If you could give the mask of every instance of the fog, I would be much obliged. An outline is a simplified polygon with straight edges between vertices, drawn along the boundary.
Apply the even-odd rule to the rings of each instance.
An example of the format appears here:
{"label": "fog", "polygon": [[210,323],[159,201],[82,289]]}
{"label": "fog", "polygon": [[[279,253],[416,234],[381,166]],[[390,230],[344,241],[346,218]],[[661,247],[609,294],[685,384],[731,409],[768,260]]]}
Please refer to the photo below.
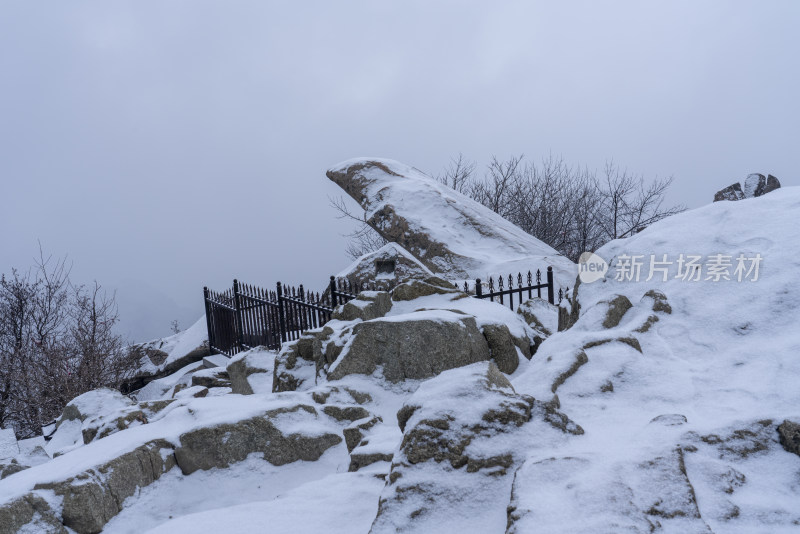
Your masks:
{"label": "fog", "polygon": [[674,176],[668,201],[694,207],[710,202],[715,191],[754,172],[772,173],[785,185],[797,185],[800,84],[797,62],[800,4],[793,2],[678,1],[662,2],[329,2],[197,1],[39,2],[8,0],[0,3],[0,272],[30,266],[41,245],[49,254],[70,259],[74,283],[97,281],[116,293],[124,332],[135,341],[167,335],[172,318],[186,328],[202,314],[202,286],[224,289],[235,278],[270,287],[277,280],[317,287],[350,262],[343,250],[349,223],[337,220],[327,198],[342,194],[325,176],[325,170],[339,161],[359,156],[389,156],[436,175],[459,152],[483,166],[492,155],[523,154],[534,161],[553,153],[571,164],[600,169],[609,159],[646,178]]}

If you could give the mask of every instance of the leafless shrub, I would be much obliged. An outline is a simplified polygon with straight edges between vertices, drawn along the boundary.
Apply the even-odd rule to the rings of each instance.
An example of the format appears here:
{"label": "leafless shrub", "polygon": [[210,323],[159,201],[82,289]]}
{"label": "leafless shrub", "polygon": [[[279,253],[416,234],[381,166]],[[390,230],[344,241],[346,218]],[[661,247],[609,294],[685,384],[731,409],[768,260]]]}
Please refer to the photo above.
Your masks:
{"label": "leafless shrub", "polygon": [[9,276],[0,276],[0,426],[14,428],[19,438],[36,435],[43,424],[57,417],[71,399],[85,392],[102,386],[117,387],[138,365],[138,356],[128,351],[122,338],[113,331],[118,318],[114,295],[107,295],[96,282],[91,286],[75,286],[70,283],[66,261],[46,258],[42,253],[33,268],[25,272],[13,270]]}

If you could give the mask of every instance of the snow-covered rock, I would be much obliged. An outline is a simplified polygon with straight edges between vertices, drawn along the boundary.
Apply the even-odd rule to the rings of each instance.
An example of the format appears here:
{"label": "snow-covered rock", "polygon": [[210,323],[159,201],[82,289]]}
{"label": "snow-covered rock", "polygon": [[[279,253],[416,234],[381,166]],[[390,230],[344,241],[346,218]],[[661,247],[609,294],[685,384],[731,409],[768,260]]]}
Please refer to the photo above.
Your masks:
{"label": "snow-covered rock", "polygon": [[268,393],[272,391],[273,380],[272,373],[274,367],[275,353],[261,348],[257,348],[237,355],[231,359],[227,366],[227,372],[229,376],[232,392],[238,394]]}
{"label": "snow-covered rock", "polygon": [[[800,471],[800,458],[781,447],[778,428],[784,420],[799,420],[800,392],[796,386],[800,368],[795,309],[800,305],[800,292],[793,278],[800,263],[796,218],[800,210],[800,189],[784,188],[765,196],[733,203],[719,202],[666,219],[629,238],[613,241],[595,253],[612,265],[604,280],[579,286],[580,317],[572,327],[545,340],[528,366],[511,380],[517,390],[543,400],[558,400],[562,411],[584,428],[585,434],[557,451],[544,452],[533,443],[525,466],[517,472],[509,532],[527,532],[536,527],[559,533],[584,529],[593,532],[793,532],[800,523],[796,503],[800,497],[795,475]],[[761,259],[757,280],[754,271],[739,281],[735,271],[738,256]],[[644,261],[640,278],[618,275],[631,257]],[[700,255],[700,271],[679,269],[681,256]],[[710,269],[721,256],[731,258],[727,280]],[[650,257],[659,262],[673,260],[649,276]]]}
{"label": "snow-covered rock", "polygon": [[433,276],[433,272],[397,243],[390,242],[377,250],[366,254],[358,258],[348,267],[335,276],[339,279],[345,279],[359,285],[366,284],[389,288],[412,279],[423,278]]}
{"label": "snow-covered rock", "polygon": [[360,204],[365,209],[367,223],[386,239],[402,246],[432,271],[456,279],[474,279],[527,271],[552,265],[558,282],[562,285],[572,285],[576,274],[575,265],[552,248],[517,227],[482,205],[436,181],[415,168],[393,160],[376,158],[360,158],[339,163],[327,171],[327,176]]}
{"label": "snow-covered rock", "polygon": [[208,344],[206,319],[204,315],[186,330],[165,338],[133,346],[132,349],[136,351],[141,355],[139,368],[131,378],[127,380],[126,391],[139,390],[155,379],[162,378],[198,361],[211,354]]}
{"label": "snow-covered rock", "polygon": [[759,173],[749,174],[743,182],[737,182],[717,192],[714,197],[714,202],[726,200],[731,201],[741,200],[747,198],[753,198],[758,197],[777,189],[781,186],[779,180],[775,177],[771,175],[765,176]]}
{"label": "snow-covered rock", "polygon": [[382,365],[384,378],[393,382],[408,379],[430,378],[443,371],[490,358],[489,346],[477,326],[474,318],[447,310],[428,310],[410,314],[387,317],[359,323],[353,327],[352,337],[338,358],[328,369],[328,379],[335,380],[353,373],[370,375]]}

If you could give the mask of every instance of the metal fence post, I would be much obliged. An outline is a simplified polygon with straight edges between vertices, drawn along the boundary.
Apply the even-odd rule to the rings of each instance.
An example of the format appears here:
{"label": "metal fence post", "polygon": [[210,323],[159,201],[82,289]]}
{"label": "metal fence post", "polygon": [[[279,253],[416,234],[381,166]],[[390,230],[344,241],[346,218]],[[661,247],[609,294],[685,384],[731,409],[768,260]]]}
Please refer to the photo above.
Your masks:
{"label": "metal fence post", "polygon": [[548,266],[547,271],[548,298],[549,303],[554,305],[554,284],[552,266]]}
{"label": "metal fence post", "polygon": [[277,282],[276,286],[277,290],[278,305],[279,319],[279,323],[282,343],[287,341],[287,336],[285,316],[283,305],[284,300],[282,286],[280,282]]}
{"label": "metal fence post", "polygon": [[476,297],[480,298],[482,295],[482,288],[481,281],[479,278],[475,280],[476,287],[475,292],[476,290]]}
{"label": "metal fence post", "polygon": [[215,352],[212,325],[211,312],[209,300],[209,291],[208,287],[204,287],[203,291],[204,295],[204,301],[206,318],[207,326],[207,332],[209,347],[209,349],[212,354]]}
{"label": "metal fence post", "polygon": [[244,332],[243,323],[238,280],[234,279],[233,284],[234,298],[234,302],[237,332],[237,337],[239,346],[239,350],[242,350],[244,343]]}
{"label": "metal fence post", "polygon": [[330,276],[330,289],[332,308],[335,309],[338,305],[337,301],[336,288],[336,283],[335,278],[334,276]]}

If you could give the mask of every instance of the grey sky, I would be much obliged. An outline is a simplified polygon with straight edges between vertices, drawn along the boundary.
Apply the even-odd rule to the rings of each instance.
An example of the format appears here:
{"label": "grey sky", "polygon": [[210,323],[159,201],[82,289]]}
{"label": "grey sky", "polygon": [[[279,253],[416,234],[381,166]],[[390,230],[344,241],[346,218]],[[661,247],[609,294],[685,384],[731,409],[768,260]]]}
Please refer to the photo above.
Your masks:
{"label": "grey sky", "polygon": [[0,272],[29,265],[40,240],[49,253],[70,256],[75,281],[96,280],[119,291],[120,312],[128,330],[136,339],[166,335],[171,317],[186,326],[202,312],[201,286],[227,287],[233,277],[264,285],[279,280],[318,286],[348,263],[340,236],[349,226],[335,219],[326,197],[340,193],[324,176],[325,169],[341,160],[364,155],[391,157],[435,174],[458,152],[479,161],[521,153],[537,159],[552,151],[570,162],[599,169],[609,157],[644,176],[675,176],[669,200],[695,207],[710,202],[714,192],[751,172],[773,173],[786,185],[797,185],[800,130],[800,73],[798,69],[800,3],[794,1],[544,2],[365,2],[161,1],[35,2],[28,0],[0,0],[0,236]]}

